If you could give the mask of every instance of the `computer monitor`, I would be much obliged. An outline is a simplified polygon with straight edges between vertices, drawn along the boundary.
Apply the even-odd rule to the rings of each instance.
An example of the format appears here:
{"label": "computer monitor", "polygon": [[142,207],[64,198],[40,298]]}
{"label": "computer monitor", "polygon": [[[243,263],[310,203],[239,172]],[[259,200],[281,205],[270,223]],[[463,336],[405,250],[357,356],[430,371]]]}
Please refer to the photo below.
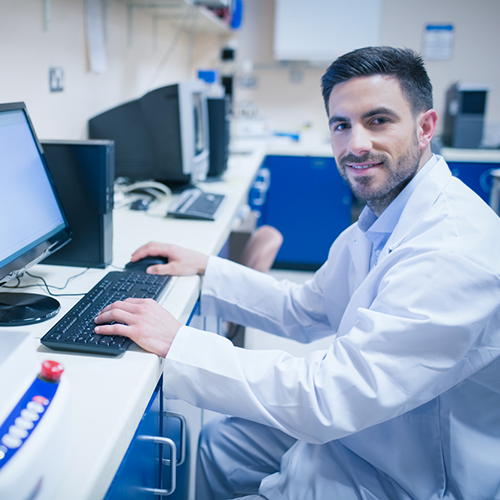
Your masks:
{"label": "computer monitor", "polygon": [[0,104],[0,173],[2,193],[0,197],[0,286],[0,325],[27,325],[45,320],[55,315],[59,309],[59,303],[56,299],[44,295],[9,292],[5,291],[4,284],[19,276],[70,241],[70,231],[46,164],[42,149],[36,135],[24,103]]}
{"label": "computer monitor", "polygon": [[115,177],[126,177],[133,181],[153,179],[174,188],[205,179],[209,168],[209,135],[208,112],[205,84],[200,80],[182,82],[154,90],[137,99],[111,109],[89,120],[89,137],[93,139],[109,139],[115,141]]}

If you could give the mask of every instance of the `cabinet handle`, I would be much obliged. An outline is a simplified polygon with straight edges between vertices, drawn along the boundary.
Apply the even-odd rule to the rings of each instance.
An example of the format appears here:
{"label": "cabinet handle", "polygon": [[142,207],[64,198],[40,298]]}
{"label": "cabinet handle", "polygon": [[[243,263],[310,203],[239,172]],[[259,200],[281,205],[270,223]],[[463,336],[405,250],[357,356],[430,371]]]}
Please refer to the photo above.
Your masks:
{"label": "cabinet handle", "polygon": [[500,215],[500,170],[497,170],[498,174],[499,175],[495,174],[490,194],[490,205],[497,214]]}
{"label": "cabinet handle", "polygon": [[254,206],[261,206],[265,203],[266,199],[266,195],[270,185],[270,181],[271,173],[269,169],[265,167],[260,169],[258,173],[255,181],[252,187],[253,190],[257,192],[259,196],[251,200]]}
{"label": "cabinet handle", "polygon": [[267,190],[265,186],[262,182],[258,181],[254,183],[253,188],[258,195],[258,198],[257,196],[251,200],[251,203],[255,206],[261,206],[265,204]]}
{"label": "cabinet handle", "polygon": [[[161,496],[166,496],[170,495],[175,491],[176,487],[176,468],[177,464],[176,461],[172,461],[170,472],[170,489],[164,489],[154,488],[140,487],[139,489],[141,492],[150,493],[154,495]],[[157,444],[169,446],[171,450],[171,456],[176,456],[176,446],[174,442],[170,439],[165,437],[157,436],[148,436],[144,435],[142,436],[138,436],[138,439],[145,441],[152,441]]]}
{"label": "cabinet handle", "polygon": [[[183,464],[185,460],[186,452],[186,419],[182,414],[175,412],[168,411],[164,411],[164,416],[171,418],[177,418],[180,422],[180,440],[179,447],[180,449],[179,454],[179,458],[176,462],[176,465],[179,466]],[[164,465],[170,465],[171,459],[163,459]],[[176,456],[175,454],[170,456]]]}
{"label": "cabinet handle", "polygon": [[271,172],[269,168],[264,167],[259,170],[259,171],[256,178],[257,182],[261,182],[263,188],[266,192],[269,188],[271,180]]}

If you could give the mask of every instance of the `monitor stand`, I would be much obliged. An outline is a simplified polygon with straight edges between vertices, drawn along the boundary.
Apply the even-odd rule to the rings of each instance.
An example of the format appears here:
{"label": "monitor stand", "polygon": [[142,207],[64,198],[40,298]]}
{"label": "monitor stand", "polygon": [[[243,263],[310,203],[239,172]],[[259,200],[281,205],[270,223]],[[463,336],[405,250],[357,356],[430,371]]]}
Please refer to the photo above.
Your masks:
{"label": "monitor stand", "polygon": [[45,321],[55,316],[60,309],[60,304],[56,299],[42,294],[1,292],[0,295],[0,326],[21,326],[28,325]]}

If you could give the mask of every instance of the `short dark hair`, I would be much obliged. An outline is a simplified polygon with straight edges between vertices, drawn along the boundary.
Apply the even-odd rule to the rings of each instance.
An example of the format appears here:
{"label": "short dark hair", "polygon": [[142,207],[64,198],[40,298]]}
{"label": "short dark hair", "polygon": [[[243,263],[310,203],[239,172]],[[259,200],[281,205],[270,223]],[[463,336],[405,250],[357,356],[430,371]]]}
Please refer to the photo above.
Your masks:
{"label": "short dark hair", "polygon": [[329,100],[333,87],[352,78],[383,75],[395,78],[399,81],[403,94],[408,101],[414,114],[433,108],[432,86],[421,56],[410,49],[403,49],[381,46],[383,47],[368,47],[355,50],[339,57],[332,63],[323,76],[321,81],[322,93],[327,113],[329,115]]}

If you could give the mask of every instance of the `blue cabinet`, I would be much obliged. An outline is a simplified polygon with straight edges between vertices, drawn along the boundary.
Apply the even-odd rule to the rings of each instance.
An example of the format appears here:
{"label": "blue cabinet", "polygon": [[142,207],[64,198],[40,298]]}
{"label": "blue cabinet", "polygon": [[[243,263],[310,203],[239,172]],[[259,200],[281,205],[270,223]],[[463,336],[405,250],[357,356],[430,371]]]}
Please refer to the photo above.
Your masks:
{"label": "blue cabinet", "polygon": [[144,439],[143,436],[162,436],[162,421],[160,417],[163,412],[162,402],[163,403],[161,382],[157,386],[139,425],[135,435],[128,449],[120,467],[106,495],[104,500],[122,500],[126,499],[143,500],[151,500],[160,498],[149,493],[148,488],[160,488],[161,482],[161,446],[153,441]]}
{"label": "blue cabinet", "polygon": [[264,204],[255,207],[261,214],[258,225],[268,224],[274,226],[283,234],[284,240],[275,262],[274,268],[306,270],[316,270],[326,261],[330,246],[339,234],[351,224],[352,193],[346,182],[341,178],[333,158],[320,157],[268,156],[263,166],[270,171],[270,180]]}
{"label": "blue cabinet", "polygon": [[175,485],[172,485],[171,468],[170,464],[171,454],[171,450],[167,449],[162,457],[163,465],[162,489],[172,490],[172,494],[167,497],[162,497],[171,500],[187,500],[189,497],[189,483],[191,471],[191,460],[187,459],[187,451],[190,447],[189,434],[189,430],[186,426],[186,420],[178,413],[164,411],[163,416],[163,435],[171,439],[176,444],[176,474]]}
{"label": "blue cabinet", "polygon": [[[176,468],[184,463],[186,454],[185,448],[186,442],[186,422],[182,415],[175,413],[165,412],[163,408],[162,378],[160,379],[143,416],[132,441],[106,495],[104,500],[156,500],[168,496],[172,498],[183,498],[186,493],[186,487],[183,482],[178,479],[178,473],[185,475],[185,471],[180,471]],[[171,457],[175,455],[175,464],[172,469]],[[182,486],[179,491],[178,485]]]}
{"label": "blue cabinet", "polygon": [[490,194],[492,183],[491,171],[500,168],[500,163],[448,161],[448,165],[453,175],[460,179],[486,202],[489,204],[490,200]]}
{"label": "blue cabinet", "polygon": [[[185,417],[186,409],[175,411],[165,409],[162,389],[163,377],[161,377],[157,385],[119,468],[103,500],[158,500],[165,497],[174,500],[185,500],[190,497],[190,487],[193,491],[194,478],[193,474],[197,443],[190,442],[188,425]],[[203,322],[199,314],[199,303],[197,303],[187,324],[197,327],[203,327]],[[199,433],[196,423],[201,419],[200,410],[196,409],[196,415],[191,417],[190,426]],[[173,456],[175,464],[171,465]]]}

